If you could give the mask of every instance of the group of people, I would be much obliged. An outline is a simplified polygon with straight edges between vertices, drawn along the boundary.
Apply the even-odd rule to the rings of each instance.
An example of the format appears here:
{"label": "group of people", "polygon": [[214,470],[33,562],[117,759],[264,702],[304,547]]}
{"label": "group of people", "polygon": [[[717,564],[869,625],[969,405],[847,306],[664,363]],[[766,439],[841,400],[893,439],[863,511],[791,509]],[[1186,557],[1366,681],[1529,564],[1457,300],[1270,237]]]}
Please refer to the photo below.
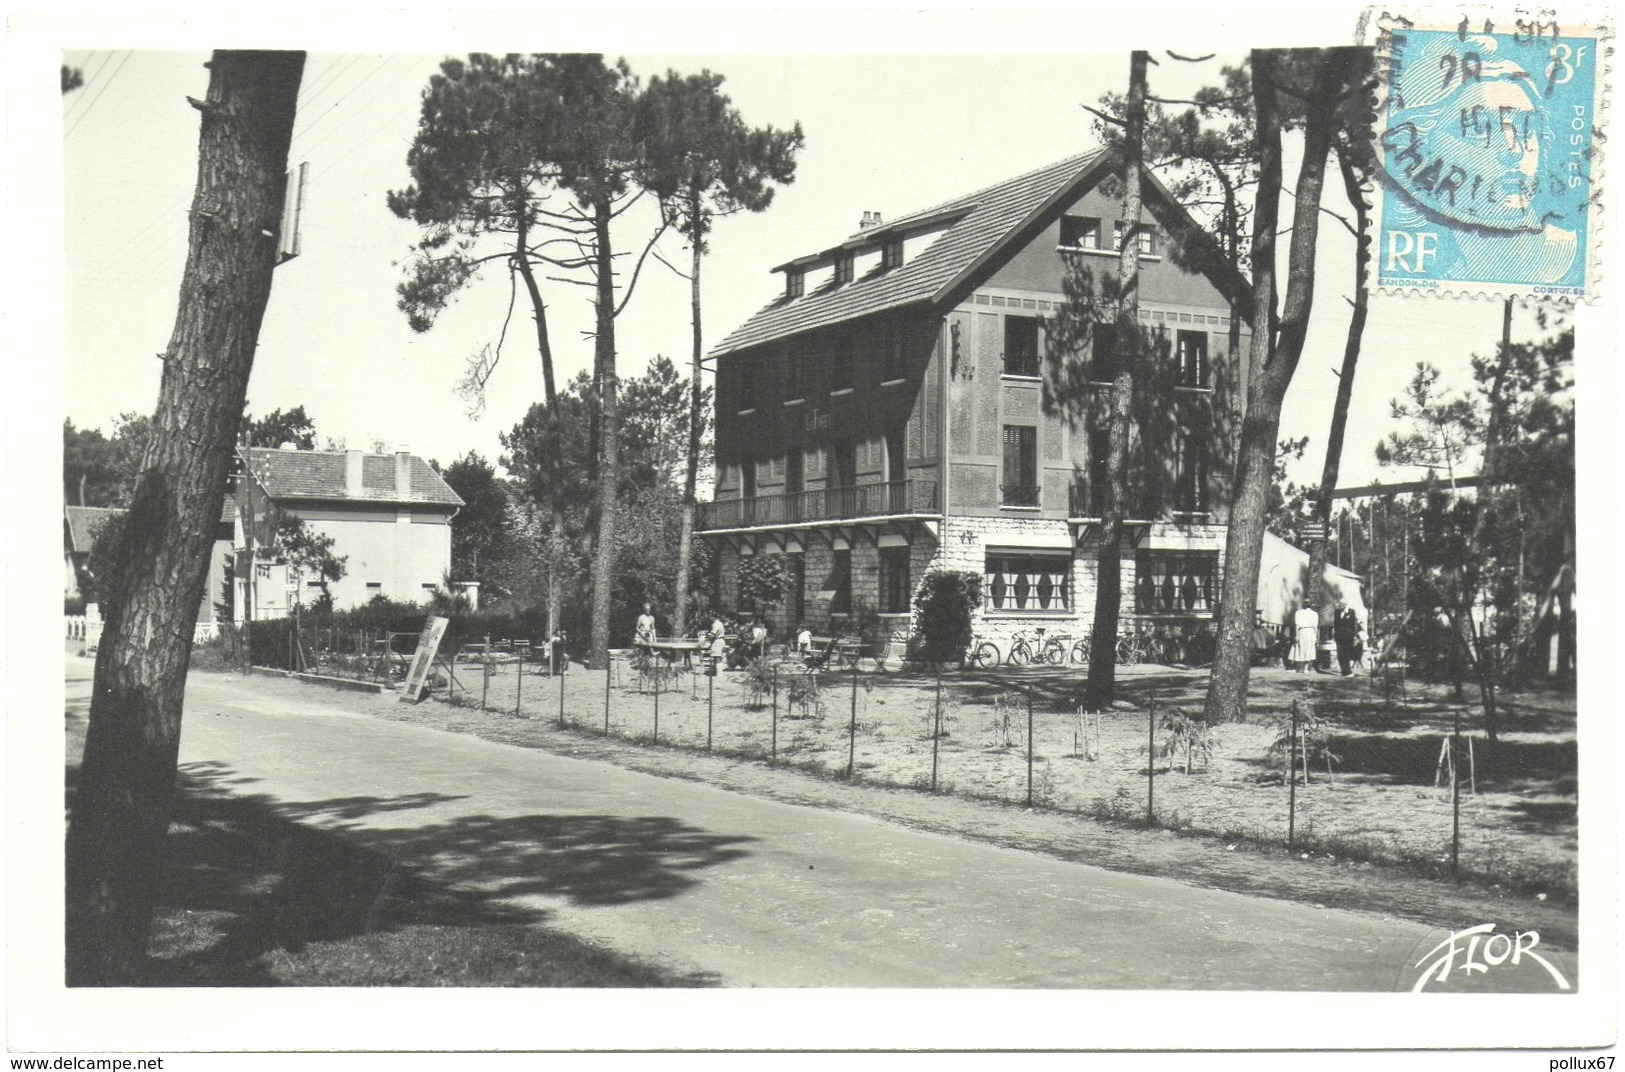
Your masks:
{"label": "group of people", "polygon": [[[743,667],[750,661],[766,654],[768,646],[768,631],[765,624],[758,616],[747,629],[731,625],[719,615],[714,617],[708,629],[702,632],[699,637],[702,652],[716,668],[731,669]],[[651,604],[645,603],[641,614],[636,621],[633,645],[646,651],[651,651],[657,642],[656,623]]]}
{"label": "group of people", "polygon": [[[1332,634],[1342,676],[1351,676],[1354,668],[1364,657],[1363,627],[1355,610],[1340,600],[1335,605],[1332,622]],[[1316,667],[1321,625],[1320,614],[1312,604],[1306,601],[1295,614],[1293,620],[1294,639],[1287,656],[1287,669],[1296,672],[1307,672]]]}

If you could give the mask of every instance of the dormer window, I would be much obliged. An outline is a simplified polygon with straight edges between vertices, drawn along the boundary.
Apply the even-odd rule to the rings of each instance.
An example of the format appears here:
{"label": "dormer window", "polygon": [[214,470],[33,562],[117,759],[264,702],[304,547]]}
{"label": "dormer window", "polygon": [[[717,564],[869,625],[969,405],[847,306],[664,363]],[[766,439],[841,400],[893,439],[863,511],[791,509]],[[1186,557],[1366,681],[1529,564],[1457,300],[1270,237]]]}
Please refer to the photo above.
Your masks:
{"label": "dormer window", "polygon": [[[1142,225],[1138,231],[1136,237],[1139,256],[1153,256],[1157,254],[1156,244],[1156,236],[1154,228],[1149,225]],[[1113,226],[1114,233],[1113,250],[1121,250],[1126,226],[1123,221],[1116,221]]]}
{"label": "dormer window", "polygon": [[900,267],[903,262],[903,242],[900,236],[886,239],[882,247],[882,271],[888,271]]}
{"label": "dormer window", "polygon": [[804,295],[805,279],[803,272],[798,269],[791,269],[786,271],[786,290],[785,295],[787,299],[796,299]]}
{"label": "dormer window", "polygon": [[854,255],[848,252],[837,255],[834,267],[834,282],[836,286],[844,285],[852,282],[854,275]]}
{"label": "dormer window", "polygon": [[1062,217],[1060,225],[1060,245],[1067,248],[1084,249],[1101,249],[1101,220],[1097,218],[1067,215]]}

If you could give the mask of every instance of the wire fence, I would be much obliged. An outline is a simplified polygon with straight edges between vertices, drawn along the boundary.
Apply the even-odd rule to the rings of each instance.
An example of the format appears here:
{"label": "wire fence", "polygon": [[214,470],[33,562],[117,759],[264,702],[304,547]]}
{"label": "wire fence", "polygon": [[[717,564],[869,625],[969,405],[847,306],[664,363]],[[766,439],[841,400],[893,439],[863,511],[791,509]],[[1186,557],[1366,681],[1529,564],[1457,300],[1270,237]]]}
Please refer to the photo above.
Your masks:
{"label": "wire fence", "polygon": [[[1485,739],[1461,729],[1460,717],[1399,726],[1386,697],[1364,709],[1323,710],[1307,699],[1254,715],[1249,722],[1208,726],[1195,705],[1157,699],[1092,712],[1071,700],[1079,671],[1023,670],[969,674],[919,667],[885,673],[869,659],[818,670],[782,654],[757,660],[741,670],[723,670],[697,654],[645,659],[634,651],[616,651],[603,670],[555,663],[546,650],[487,638],[446,637],[426,685],[440,702],[662,748],[717,753],[869,784],[966,796],[1339,858],[1560,888],[1575,877],[1571,846],[1539,817],[1529,795],[1571,781],[1577,760],[1571,742],[1527,749],[1512,762],[1525,776],[1516,789],[1484,785]],[[256,629],[255,653],[289,653],[311,670],[398,686],[412,657],[416,634],[278,637]]]}

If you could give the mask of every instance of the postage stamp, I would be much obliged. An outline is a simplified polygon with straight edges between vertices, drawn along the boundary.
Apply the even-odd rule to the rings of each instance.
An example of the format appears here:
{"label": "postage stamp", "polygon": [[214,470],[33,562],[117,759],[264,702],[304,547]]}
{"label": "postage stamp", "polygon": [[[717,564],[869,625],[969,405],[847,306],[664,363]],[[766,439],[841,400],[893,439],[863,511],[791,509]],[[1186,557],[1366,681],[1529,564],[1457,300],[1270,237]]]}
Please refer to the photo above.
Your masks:
{"label": "postage stamp", "polygon": [[1567,24],[1552,10],[1500,19],[1464,15],[1438,22],[1384,13],[1370,25],[1378,57],[1373,143],[1378,162],[1375,284],[1386,289],[1588,300],[1596,296],[1601,153],[1606,144],[1603,70],[1608,33],[1593,26]]}

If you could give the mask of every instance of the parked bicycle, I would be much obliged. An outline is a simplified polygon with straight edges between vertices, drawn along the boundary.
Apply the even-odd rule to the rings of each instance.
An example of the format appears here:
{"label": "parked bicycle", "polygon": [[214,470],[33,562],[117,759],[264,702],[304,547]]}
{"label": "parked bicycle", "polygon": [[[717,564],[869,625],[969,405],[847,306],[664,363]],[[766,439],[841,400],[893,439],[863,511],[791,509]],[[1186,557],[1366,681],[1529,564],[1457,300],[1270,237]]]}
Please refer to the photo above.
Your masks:
{"label": "parked bicycle", "polygon": [[1042,638],[1043,630],[1038,630],[1043,641],[1042,646],[1042,661],[1054,665],[1061,665],[1067,662],[1069,657],[1069,647],[1074,639],[1070,633],[1058,633]]}
{"label": "parked bicycle", "polygon": [[1017,633],[1012,640],[1007,662],[1009,666],[1027,666],[1041,657],[1041,643],[1044,630],[1040,627],[1036,629],[1037,641],[1024,630]]}
{"label": "parked bicycle", "polygon": [[1148,627],[1136,628],[1132,627],[1120,633],[1116,648],[1118,664],[1165,663],[1169,661],[1165,642]]}
{"label": "parked bicycle", "polygon": [[997,644],[973,634],[966,655],[966,664],[973,669],[984,670],[997,666],[1001,660],[1001,654]]}

